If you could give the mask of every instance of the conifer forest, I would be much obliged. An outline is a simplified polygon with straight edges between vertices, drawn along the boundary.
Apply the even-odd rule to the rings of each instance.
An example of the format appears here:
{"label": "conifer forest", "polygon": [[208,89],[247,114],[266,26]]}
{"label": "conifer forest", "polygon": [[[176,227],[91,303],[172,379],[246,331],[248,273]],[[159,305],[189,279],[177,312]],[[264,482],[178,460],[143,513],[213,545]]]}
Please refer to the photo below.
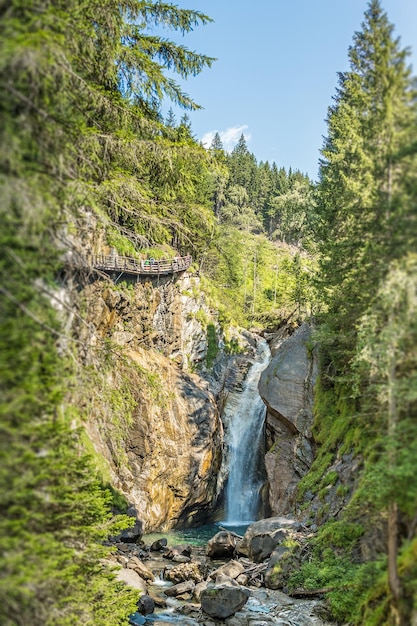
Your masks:
{"label": "conifer forest", "polygon": [[[339,73],[328,111],[317,182],[299,170],[256,159],[243,134],[229,153],[217,132],[208,148],[195,137],[188,113],[203,105],[184,92],[179,82],[210,70],[216,60],[157,34],[159,25],[184,35],[211,22],[210,15],[157,0],[6,0],[0,3],[0,183],[1,187],[0,274],[0,623],[9,626],[127,625],[137,603],[137,593],[122,583],[105,563],[111,547],[107,540],[130,526],[126,494],[121,493],[91,437],[93,413],[113,434],[115,464],[122,469],[125,457],[116,444],[129,426],[129,417],[137,408],[133,379],[151,399],[159,397],[156,378],[141,361],[129,375],[126,355],[108,333],[93,341],[89,335],[94,308],[95,267],[90,254],[111,253],[134,259],[164,260],[192,255],[191,273],[199,279],[199,293],[188,294],[208,305],[193,316],[207,334],[207,352],[189,375],[211,375],[220,347],[229,355],[239,351],[233,328],[272,333],[285,326],[311,325],[319,362],[314,394],[313,464],[297,485],[297,510],[308,519],[308,493],[323,503],[314,520],[317,527],[308,559],[288,576],[286,589],[325,589],[324,600],[331,623],[370,626],[412,626],[417,620],[417,91],[407,49],[402,48],[381,0],[370,0],[347,52],[348,70]],[[326,491],[335,479],[334,464],[340,458],[350,458],[356,467],[353,483],[340,487],[343,506],[335,517],[326,510]],[[107,287],[107,298],[116,298],[119,288],[131,299],[134,287],[121,280]],[[168,101],[184,112],[163,114],[162,104]],[[154,349],[144,333],[144,359]]]}

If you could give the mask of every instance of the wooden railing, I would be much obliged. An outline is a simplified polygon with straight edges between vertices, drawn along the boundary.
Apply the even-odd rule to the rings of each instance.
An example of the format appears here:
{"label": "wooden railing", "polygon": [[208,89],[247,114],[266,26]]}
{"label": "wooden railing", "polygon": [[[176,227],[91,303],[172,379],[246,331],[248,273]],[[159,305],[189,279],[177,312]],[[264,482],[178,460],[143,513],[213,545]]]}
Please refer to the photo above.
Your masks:
{"label": "wooden railing", "polygon": [[114,255],[96,255],[91,258],[91,263],[94,268],[104,271],[110,271],[141,275],[165,275],[183,271],[189,268],[192,262],[192,257],[188,255],[184,257],[177,257],[171,260],[162,260],[148,259],[142,260],[124,256]]}

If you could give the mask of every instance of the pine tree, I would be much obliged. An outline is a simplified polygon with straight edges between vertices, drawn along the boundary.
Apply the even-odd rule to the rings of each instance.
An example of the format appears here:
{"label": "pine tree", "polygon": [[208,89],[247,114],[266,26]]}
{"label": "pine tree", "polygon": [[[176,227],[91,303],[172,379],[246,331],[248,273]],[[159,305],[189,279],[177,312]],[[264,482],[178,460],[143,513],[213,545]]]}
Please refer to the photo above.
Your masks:
{"label": "pine tree", "polygon": [[[82,451],[79,432],[71,427],[71,417],[75,418],[77,410],[66,407],[65,396],[73,374],[70,362],[59,354],[69,337],[65,337],[48,297],[53,282],[57,253],[51,244],[48,231],[38,222],[37,241],[32,233],[24,230],[15,215],[9,214],[4,221],[0,237],[0,272],[1,276],[0,323],[0,543],[0,622],[6,626],[32,624],[36,626],[82,624],[123,624],[134,609],[137,596],[112,579],[112,572],[100,562],[110,551],[100,543],[116,531],[110,510],[111,496],[100,482],[91,459]],[[45,291],[41,290],[40,275],[43,279]],[[42,246],[42,254],[38,253],[37,245]]]}
{"label": "pine tree", "polygon": [[[71,363],[77,362],[77,343],[53,308],[64,247],[70,244],[66,235],[89,212],[95,213],[109,236],[129,232],[133,241],[144,233],[153,241],[170,241],[173,229],[181,242],[205,237],[212,219],[206,201],[207,156],[202,148],[166,139],[159,115],[159,105],[165,96],[187,109],[198,107],[167,73],[172,71],[182,78],[197,74],[213,60],[150,33],[153,25],[160,23],[184,33],[209,20],[205,15],[164,3],[105,0],[25,3],[12,0],[0,7],[1,156],[0,161],[1,208],[0,255],[0,435],[0,622],[6,626],[29,624],[36,626],[113,625],[125,623],[137,597],[116,581],[102,560],[108,553],[101,543],[117,529],[111,514],[111,496],[97,477],[93,461],[84,453],[81,433],[71,425],[81,418],[76,408],[68,406],[67,392],[81,384]],[[170,195],[176,200],[175,213],[163,202]],[[155,201],[153,187],[160,193]]]}
{"label": "pine tree", "polygon": [[254,170],[256,167],[256,161],[254,156],[249,152],[245,138],[242,132],[237,144],[232,151],[229,158],[230,180],[230,184],[245,187],[251,197],[251,188],[253,180]]}
{"label": "pine tree", "polygon": [[177,123],[176,117],[173,111],[172,107],[170,107],[167,114],[165,121],[165,126],[168,128],[173,129],[176,127]]}
{"label": "pine tree", "polygon": [[214,151],[214,153],[224,151],[224,148],[219,133],[216,131],[214,135],[210,146],[210,150]]}
{"label": "pine tree", "polygon": [[387,270],[389,260],[396,257],[403,248],[403,228],[401,210],[397,200],[401,193],[401,178],[406,164],[400,156],[409,142],[413,115],[413,92],[409,69],[406,64],[407,50],[400,49],[399,40],[392,37],[393,28],[382,9],[378,0],[371,0],[361,31],[355,34],[353,44],[349,50],[350,71],[339,74],[339,86],[328,116],[328,134],[322,152],[319,188],[319,214],[322,226],[319,233],[322,240],[321,271],[321,289],[331,313],[325,318],[339,338],[333,345],[331,357],[340,373],[348,362],[355,344],[355,321],[366,309]]}
{"label": "pine tree", "polygon": [[[406,580],[407,565],[401,572],[399,550],[404,538],[404,526],[408,526],[408,541],[415,537],[415,512],[416,492],[410,460],[415,453],[415,370],[416,366],[414,313],[416,298],[415,258],[409,255],[415,246],[415,187],[411,182],[411,172],[415,164],[414,138],[416,126],[415,90],[407,62],[408,51],[400,48],[399,40],[393,38],[393,28],[378,0],[372,0],[367,9],[361,31],[356,33],[349,52],[350,70],[339,75],[338,89],[328,116],[328,135],[323,148],[318,191],[318,216],[320,220],[321,273],[319,287],[326,310],[319,316],[321,347],[321,374],[323,386],[333,385],[335,396],[351,405],[349,418],[360,432],[360,444],[365,457],[365,467],[356,496],[370,517],[366,519],[362,508],[357,514],[366,526],[387,523],[388,593],[385,586],[380,608],[375,600],[365,611],[367,617],[359,623],[383,623],[391,626],[409,623],[409,607],[415,582]],[[390,606],[390,613],[382,613],[382,606]],[[355,499],[349,513],[355,514]]]}
{"label": "pine tree", "polygon": [[[371,449],[367,451],[367,465],[360,493],[367,506],[374,510],[387,512],[388,528],[387,553],[388,557],[388,581],[391,594],[392,624],[408,624],[407,608],[404,599],[406,582],[399,572],[398,560],[401,541],[414,537],[417,524],[417,482],[415,476],[413,460],[416,454],[417,380],[417,262],[415,254],[410,254],[400,261],[393,263],[387,276],[379,290],[373,308],[360,321],[357,354],[355,360],[358,389],[363,391],[366,380],[367,386],[363,403],[373,414],[378,426]],[[383,453],[376,457],[375,453],[376,444]]]}

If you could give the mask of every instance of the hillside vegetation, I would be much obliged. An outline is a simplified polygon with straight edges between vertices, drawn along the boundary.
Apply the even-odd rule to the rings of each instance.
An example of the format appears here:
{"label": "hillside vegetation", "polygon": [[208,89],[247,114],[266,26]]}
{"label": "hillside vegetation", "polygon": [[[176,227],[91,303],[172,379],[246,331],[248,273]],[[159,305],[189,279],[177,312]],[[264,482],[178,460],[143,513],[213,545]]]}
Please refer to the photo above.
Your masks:
{"label": "hillside vegetation", "polygon": [[[185,79],[209,68],[214,59],[153,35],[152,27],[160,23],[184,33],[211,20],[201,13],[158,2],[84,0],[20,2],[13,0],[0,8],[1,155],[0,306],[1,431],[0,510],[0,621],[6,625],[125,624],[135,600],[102,564],[102,540],[130,522],[111,513],[116,495],[104,479],[96,458],[87,454],[81,427],[87,409],[82,394],[85,360],[84,349],[67,323],[71,313],[83,317],[82,308],[72,309],[61,293],[79,279],[77,263],[88,263],[88,253],[115,250],[122,256],[168,258],[189,252],[207,298],[224,329],[232,324],[273,328],[290,319],[313,318],[320,349],[320,378],[317,392],[315,434],[318,449],[311,489],[322,489],[331,461],[346,452],[361,457],[359,488],[340,519],[321,528],[312,560],[291,584],[311,588],[329,586],[332,615],[343,623],[374,625],[408,624],[417,607],[416,524],[417,481],[414,470],[416,447],[417,370],[416,145],[416,95],[406,57],[378,0],[372,0],[349,53],[350,71],[340,74],[336,94],[328,113],[328,132],[322,152],[319,182],[314,185],[305,174],[255,160],[242,137],[230,155],[224,151],[218,134],[207,151],[196,141],[186,113],[178,122],[171,110],[166,120],[159,113],[164,97],[187,110],[199,107],[167,74],[168,70]],[[386,543],[365,557],[360,551],[361,539],[380,529]],[[109,345],[95,346],[97,361],[107,358]]]}

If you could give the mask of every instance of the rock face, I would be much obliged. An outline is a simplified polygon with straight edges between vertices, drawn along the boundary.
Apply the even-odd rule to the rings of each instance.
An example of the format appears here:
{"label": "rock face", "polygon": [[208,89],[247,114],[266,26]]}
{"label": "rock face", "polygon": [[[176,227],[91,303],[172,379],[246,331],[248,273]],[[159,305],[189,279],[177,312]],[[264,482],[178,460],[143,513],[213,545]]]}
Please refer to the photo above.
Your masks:
{"label": "rock face", "polygon": [[277,347],[269,365],[262,374],[259,385],[259,392],[267,407],[268,451],[265,458],[265,462],[269,485],[269,502],[272,515],[278,516],[290,513],[294,507],[297,484],[307,472],[313,460],[312,440],[313,404],[313,391],[317,373],[317,360],[311,340],[311,328],[304,323],[295,333],[281,342]]}
{"label": "rock face", "polygon": [[83,296],[88,306],[87,316],[89,324],[79,328],[79,337],[89,347],[94,346],[100,338],[106,337],[119,346],[135,350],[139,346],[155,350],[179,364],[183,370],[189,370],[205,359],[207,348],[207,335],[204,321],[209,318],[209,310],[201,294],[198,300],[192,296],[192,291],[198,291],[198,279],[187,274],[174,277],[159,277],[138,282],[131,279],[125,284],[117,286],[112,282],[96,281],[84,287]]}
{"label": "rock face", "polygon": [[[222,427],[215,402],[204,381],[181,370],[167,358],[154,352],[139,349],[126,352],[124,377],[128,376],[131,402],[129,419],[114,423],[107,419],[108,407],[98,399],[95,409],[87,424],[87,430],[96,448],[106,460],[112,473],[112,482],[135,506],[144,531],[182,522],[186,524],[199,519],[195,516],[207,514],[215,500],[217,474],[221,460]],[[116,386],[121,384],[121,371],[108,373],[107,384]]]}
{"label": "rock face", "polygon": [[142,532],[164,527],[194,524],[205,518],[215,504],[217,492],[217,476],[221,462],[222,428],[215,396],[203,378],[191,372],[205,357],[207,349],[207,326],[210,313],[202,297],[197,301],[192,292],[198,293],[198,279],[186,274],[174,277],[157,277],[140,281],[129,277],[117,284],[112,280],[94,280],[84,285],[79,302],[83,302],[82,315],[74,321],[76,338],[84,346],[85,386],[74,400],[75,404],[86,407],[86,430],[98,455],[103,459],[112,484],[136,509]]}
{"label": "rock face", "polygon": [[[223,391],[231,381],[237,385],[241,370],[240,361],[249,361],[244,355],[227,355],[222,349],[222,337],[217,320],[208,307],[200,290],[198,277],[186,273],[167,277],[94,276],[81,286],[77,284],[71,296],[81,313],[72,318],[74,333],[80,346],[80,356],[85,374],[84,385],[70,401],[85,410],[85,426],[89,437],[104,469],[104,476],[136,508],[140,533],[156,529],[193,525],[206,521],[220,496],[219,475],[221,464],[223,433],[219,412]],[[203,379],[209,340],[213,341],[213,327],[218,344],[218,356],[210,378]],[[252,353],[254,339],[247,334],[235,341]],[[237,376],[231,376],[235,366]]]}

